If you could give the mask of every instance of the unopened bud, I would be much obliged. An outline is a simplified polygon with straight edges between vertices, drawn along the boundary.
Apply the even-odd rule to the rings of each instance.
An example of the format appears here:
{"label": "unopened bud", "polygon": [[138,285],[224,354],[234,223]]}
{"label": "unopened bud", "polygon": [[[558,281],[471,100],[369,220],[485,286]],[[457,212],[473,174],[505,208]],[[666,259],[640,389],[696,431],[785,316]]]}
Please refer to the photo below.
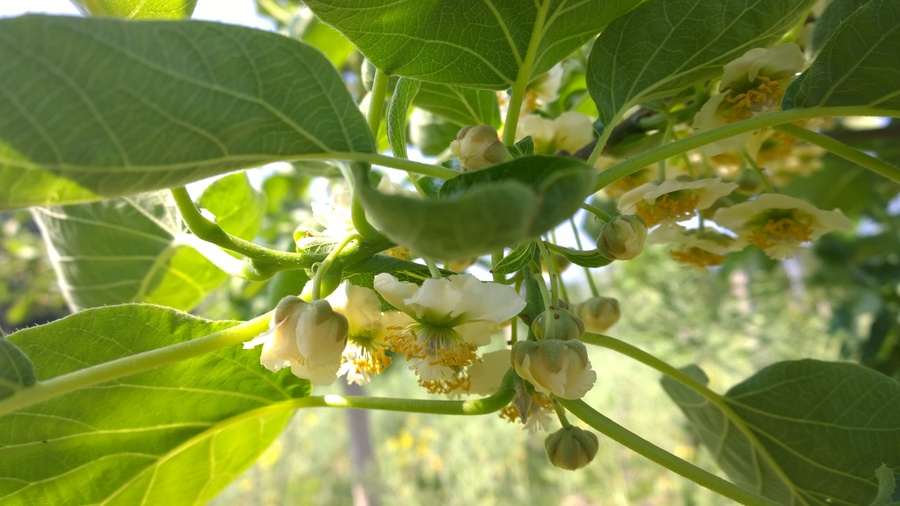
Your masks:
{"label": "unopened bud", "polygon": [[461,171],[469,171],[483,169],[503,162],[508,158],[509,153],[505,145],[500,141],[496,130],[488,125],[479,125],[475,126],[466,126],[459,131],[456,140],[451,142],[450,149],[453,154],[458,157]]}
{"label": "unopened bud", "polygon": [[591,432],[569,425],[546,437],[545,446],[550,462],[558,468],[569,470],[575,470],[585,467],[593,460],[599,449],[599,442],[597,436]]}
{"label": "unopened bud", "polygon": [[589,332],[602,334],[616,323],[619,319],[621,315],[618,299],[606,297],[594,297],[576,305],[574,311],[583,321],[585,329]]}
{"label": "unopened bud", "polygon": [[597,241],[597,250],[607,258],[615,260],[629,260],[638,256],[641,252],[648,233],[647,227],[643,219],[635,215],[622,215],[614,217],[604,224]]}
{"label": "unopened bud", "polygon": [[513,346],[511,361],[516,372],[519,376],[532,384],[537,391],[546,395],[553,394],[560,398],[574,400],[583,397],[592,387],[596,379],[596,372],[592,370],[584,344],[577,340],[544,339],[539,341],[519,341]]}
{"label": "unopened bud", "polygon": [[585,323],[576,315],[565,309],[555,309],[549,312],[553,320],[551,326],[551,335],[546,335],[546,320],[548,312],[543,312],[536,318],[532,324],[532,330],[538,339],[543,339],[576,340],[581,338],[585,331]]}

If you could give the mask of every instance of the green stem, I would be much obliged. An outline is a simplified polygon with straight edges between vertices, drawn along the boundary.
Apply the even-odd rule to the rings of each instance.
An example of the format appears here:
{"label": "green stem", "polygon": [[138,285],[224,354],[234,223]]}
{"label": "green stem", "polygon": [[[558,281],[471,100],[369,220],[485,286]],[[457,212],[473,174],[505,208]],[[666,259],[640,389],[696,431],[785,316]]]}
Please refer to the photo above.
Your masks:
{"label": "green stem", "polygon": [[331,159],[358,161],[398,169],[421,175],[434,177],[440,179],[451,179],[460,175],[460,172],[450,169],[433,165],[417,162],[407,159],[399,158],[373,153],[360,153],[332,153],[308,158]]}
{"label": "green stem", "polygon": [[[492,268],[497,266],[504,258],[504,249],[492,253],[491,264]],[[501,283],[505,282],[505,275],[500,273],[494,272],[492,270],[492,278],[495,283]]]}
{"label": "green stem", "polygon": [[845,144],[825,135],[791,124],[783,124],[773,128],[782,132],[807,142],[821,147],[838,156],[861,166],[896,182],[900,182],[900,168],[883,161],[860,150]]}
{"label": "green stem", "polygon": [[428,268],[429,272],[434,279],[440,279],[443,277],[442,274],[434,261],[429,258],[423,257],[424,262]]}
{"label": "green stem", "polygon": [[553,406],[559,420],[563,428],[567,428],[571,426],[571,424],[566,416],[566,412],[554,395],[553,400]]}
{"label": "green stem", "polygon": [[592,151],[587,161],[587,164],[593,166],[600,156],[614,128],[621,120],[621,116],[618,114],[612,118],[609,125],[605,125],[596,145]]}
{"label": "green stem", "polygon": [[778,464],[766,451],[759,450],[762,446],[756,436],[740,419],[720,395],[681,371],[658,358],[634,346],[612,337],[588,332],[582,336],[582,342],[606,348],[622,354],[656,370],[690,389],[723,412],[723,414],[756,449],[759,455],[778,476],[786,483],[791,483],[790,478],[785,475]]}
{"label": "green stem", "polygon": [[367,115],[367,121],[374,138],[377,139],[383,113],[385,99],[389,76],[381,70],[376,68],[373,85],[370,95],[370,100]]}
{"label": "green stem", "polygon": [[[558,269],[556,264],[554,264],[554,270],[558,273],[557,278],[557,282],[559,287],[560,297],[567,302],[571,300],[569,296],[567,288]],[[550,238],[553,244],[558,244],[557,238],[555,232],[556,231],[550,231]]]}
{"label": "green stem", "polygon": [[528,84],[530,80],[538,48],[542,38],[544,25],[551,1],[544,0],[541,4],[529,42],[524,60],[519,68],[515,82],[512,87],[512,91],[504,125],[503,143],[508,146],[515,145],[515,134],[522,104]]}
{"label": "green stem", "polygon": [[251,259],[251,268],[244,270],[248,278],[258,280],[266,279],[279,270],[310,267],[315,260],[312,256],[304,254],[279,251],[263,247],[229,234],[217,224],[203,216],[184,187],[170,189],[176,204],[184,221],[192,233],[198,238],[243,255]]}
{"label": "green stem", "polygon": [[258,5],[270,15],[274,19],[282,25],[287,25],[292,19],[292,14],[283,8],[274,0],[258,0]]}
{"label": "green stem", "polygon": [[595,429],[614,440],[650,460],[702,486],[742,504],[753,506],[769,506],[779,504],[746,490],[682,459],[672,454],[635,434],[593,409],[582,400],[572,400],[558,399],[559,403],[574,415]]}
{"label": "green stem", "polygon": [[702,132],[669,144],[652,149],[623,161],[599,174],[595,190],[599,190],[607,185],[657,162],[726,138],[746,132],[796,121],[821,117],[856,116],[871,116],[900,117],[900,111],[853,106],[844,106],[840,107],[819,107],[796,109],[763,115]]}
{"label": "green stem", "polygon": [[578,206],[582,209],[592,214],[602,221],[606,222],[612,219],[612,216],[595,206],[586,203],[582,203]]}
{"label": "green stem", "polygon": [[249,340],[268,329],[271,311],[259,317],[221,331],[199,338],[136,354],[85,368],[44,381],[22,390],[14,396],[0,401],[0,416],[88,387],[213,352]]}
{"label": "green stem", "polygon": [[344,249],[351,241],[360,239],[359,233],[350,233],[342,239],[328,255],[319,265],[314,274],[312,290],[312,300],[317,300],[322,298],[322,290],[321,286],[325,275],[335,261]]}
{"label": "green stem", "polygon": [[544,334],[545,338],[550,338],[553,334],[552,301],[551,296],[548,291],[542,275],[538,272],[532,275],[532,278],[538,287],[543,301],[544,309]]}
{"label": "green stem", "polygon": [[[588,267],[584,267],[585,275],[588,284],[593,297],[599,297],[599,291],[594,280],[591,272]],[[570,218],[569,220],[571,227],[578,249],[583,251],[583,248],[578,229],[574,219]]]}
{"label": "green stem", "polygon": [[765,172],[756,162],[751,155],[745,151],[747,150],[741,150],[741,156],[762,181],[767,193],[773,194],[777,193],[768,176]]}
{"label": "green stem", "polygon": [[551,255],[546,245],[543,240],[538,240],[536,242],[549,276],[551,288],[551,305],[558,308],[559,302],[558,277],[552,259]]}

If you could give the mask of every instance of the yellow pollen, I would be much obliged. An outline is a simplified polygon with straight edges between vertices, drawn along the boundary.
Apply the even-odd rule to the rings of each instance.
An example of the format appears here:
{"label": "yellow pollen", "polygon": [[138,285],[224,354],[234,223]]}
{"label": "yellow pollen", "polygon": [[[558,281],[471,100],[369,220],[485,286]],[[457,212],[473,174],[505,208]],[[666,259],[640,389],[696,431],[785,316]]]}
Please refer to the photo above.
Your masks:
{"label": "yellow pollen", "polygon": [[670,256],[678,262],[697,266],[703,268],[720,265],[724,262],[725,256],[714,253],[697,247],[670,251]]}
{"label": "yellow pollen", "polygon": [[[545,410],[553,410],[553,401],[548,397],[544,395],[535,393],[537,394],[532,395],[532,403],[526,415],[525,420],[531,417],[532,413],[536,410],[542,409]],[[518,409],[512,402],[499,411],[499,417],[511,423],[517,423],[522,421]]]}
{"label": "yellow pollen", "polygon": [[457,391],[469,391],[471,380],[468,376],[457,376],[450,379],[446,379],[426,381],[419,380],[418,382],[420,386],[424,387],[429,393],[436,394],[448,394]]}
{"label": "yellow pollen", "polygon": [[782,243],[799,244],[810,240],[813,232],[812,227],[807,223],[797,220],[797,211],[795,210],[792,217],[784,217],[776,219],[770,219],[761,227],[750,234],[748,241],[764,250]]}
{"label": "yellow pollen", "polygon": [[419,343],[418,337],[413,330],[402,327],[393,326],[388,328],[389,333],[385,336],[384,340],[394,352],[406,356],[406,360],[410,360],[414,358],[425,358],[424,346]]}
{"label": "yellow pollen", "polygon": [[470,343],[461,342],[450,346],[437,349],[438,355],[431,365],[456,366],[468,366],[474,363],[477,359],[475,351],[477,347]]}
{"label": "yellow pollen", "polygon": [[392,359],[386,355],[385,351],[387,347],[385,345],[375,344],[369,346],[359,347],[347,354],[344,361],[352,364],[357,373],[381,374],[392,362]]}
{"label": "yellow pollen", "polygon": [[744,92],[733,95],[730,94],[725,97],[725,101],[733,105],[726,119],[730,123],[750,118],[755,113],[759,112],[769,104],[778,104],[783,96],[784,91],[780,81],[771,79],[764,76],[758,76],[759,85]]}
{"label": "yellow pollen", "polygon": [[638,204],[636,208],[636,212],[645,222],[648,227],[652,227],[667,219],[671,219],[678,220],[690,217],[693,214],[700,199],[700,196],[690,191],[682,191],[678,196],[673,198],[672,194],[666,194],[658,198],[652,204],[642,200]]}

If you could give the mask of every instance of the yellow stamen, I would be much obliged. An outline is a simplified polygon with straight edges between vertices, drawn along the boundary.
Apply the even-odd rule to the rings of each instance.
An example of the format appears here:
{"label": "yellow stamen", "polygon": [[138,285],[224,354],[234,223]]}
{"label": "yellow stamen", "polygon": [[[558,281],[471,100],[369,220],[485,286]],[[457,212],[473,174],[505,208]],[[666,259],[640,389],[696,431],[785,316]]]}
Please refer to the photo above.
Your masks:
{"label": "yellow stamen", "polygon": [[724,261],[725,257],[697,247],[670,251],[670,256],[678,262],[697,266],[703,268],[721,265]]}
{"label": "yellow stamen", "polygon": [[644,201],[639,202],[636,208],[636,212],[645,222],[648,227],[654,226],[667,219],[672,219],[677,221],[692,216],[700,200],[700,196],[690,191],[680,191],[670,194],[666,194],[658,198],[652,203],[648,203]]}
{"label": "yellow stamen", "polygon": [[780,81],[771,79],[764,76],[758,76],[757,81],[761,82],[754,88],[749,89],[745,92],[732,95],[731,92],[725,97],[725,101],[733,105],[726,118],[727,122],[731,123],[749,118],[754,114],[768,108],[770,104],[779,104],[784,94],[784,90]]}
{"label": "yellow stamen", "polygon": [[449,379],[445,379],[426,381],[418,380],[420,386],[424,387],[429,393],[436,394],[448,394],[457,391],[469,391],[471,380],[468,376],[458,376]]}
{"label": "yellow stamen", "polygon": [[802,219],[801,213],[797,210],[793,210],[790,217],[771,218],[763,225],[749,235],[748,241],[753,244],[764,250],[783,243],[798,244],[811,240],[813,231],[808,219]]}

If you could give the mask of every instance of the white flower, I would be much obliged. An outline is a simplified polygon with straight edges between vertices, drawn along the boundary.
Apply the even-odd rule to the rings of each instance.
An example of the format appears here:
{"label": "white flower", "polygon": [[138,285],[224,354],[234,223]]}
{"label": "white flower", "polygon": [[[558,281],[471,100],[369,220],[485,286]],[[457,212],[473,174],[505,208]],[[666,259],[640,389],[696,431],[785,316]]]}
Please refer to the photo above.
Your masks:
{"label": "white flower", "polygon": [[348,323],[346,317],[334,312],[327,301],[319,300],[308,303],[297,297],[289,296],[280,301],[270,322],[270,329],[256,338],[244,344],[245,350],[263,344],[260,361],[263,366],[274,372],[289,366],[293,374],[316,385],[329,385],[333,383],[340,365],[341,358],[348,336]]}
{"label": "white flower", "polygon": [[727,235],[710,228],[688,230],[679,226],[674,227],[661,227],[653,231],[648,238],[648,243],[676,243],[676,248],[670,251],[670,255],[677,261],[699,267],[707,267],[720,265],[724,262],[725,256],[729,253],[741,250],[747,245],[745,240]]}
{"label": "white flower", "polygon": [[518,375],[532,384],[537,391],[548,395],[552,394],[565,399],[578,399],[584,396],[592,387],[597,377],[590,364],[584,344],[576,340],[565,341],[554,339],[546,339],[539,341],[519,341],[513,347],[513,365]]}
{"label": "white flower", "polygon": [[[313,200],[310,205],[312,210],[313,217],[325,230],[320,234],[339,241],[355,229],[352,219],[352,192],[348,189],[341,189],[334,192],[325,200]],[[399,194],[418,197],[416,192],[407,190],[400,185],[391,181],[388,177],[381,177],[376,189],[385,194]]]}
{"label": "white flower", "polygon": [[484,283],[470,275],[456,275],[446,278],[425,280],[421,287],[413,283],[400,281],[390,274],[382,273],[375,277],[374,286],[386,301],[414,319],[414,323],[392,330],[386,338],[392,349],[412,361],[421,384],[433,392],[447,392],[462,387],[466,377],[460,369],[476,362],[475,348],[488,343],[500,324],[518,314],[527,305],[511,287],[492,283]]}
{"label": "white flower", "polygon": [[[705,103],[695,117],[693,127],[701,132],[758,115],[780,110],[780,103],[787,85],[804,66],[805,57],[797,44],[787,43],[771,49],[755,48],[725,65],[723,77],[719,87],[721,92]],[[768,130],[757,130],[717,141],[702,148],[707,155],[717,155],[730,150],[746,151],[754,157],[768,134]]]}
{"label": "white flower", "polygon": [[851,231],[853,224],[840,210],[824,211],[802,200],[779,194],[763,194],[753,200],[717,210],[713,217],[714,221],[736,232],[741,238],[765,251],[773,259],[784,259],[793,255],[802,243],[816,240],[824,234],[836,230]]}
{"label": "white flower", "polygon": [[531,135],[534,145],[536,154],[547,154],[562,150],[574,153],[591,142],[594,138],[593,121],[591,117],[575,111],[567,111],[552,120],[533,114],[526,115],[519,120],[516,135],[517,141]]}
{"label": "white flower", "polygon": [[649,228],[661,223],[669,224],[687,219],[693,216],[695,210],[701,210],[711,207],[717,199],[728,195],[739,186],[734,183],[723,183],[719,177],[695,180],[668,179],[662,182],[652,182],[644,184],[627,192],[619,199],[618,208],[623,214],[636,214],[642,218]]}
{"label": "white flower", "polygon": [[504,376],[510,367],[511,350],[503,349],[483,354],[480,362],[477,362],[468,367],[467,372],[470,379],[469,393],[481,395],[491,395],[497,392],[501,385]]}
{"label": "white flower", "polygon": [[504,162],[509,156],[508,148],[500,141],[496,130],[489,125],[465,126],[458,132],[456,140],[452,141],[450,145],[450,150],[458,159],[463,172],[483,169]]}
{"label": "white flower", "polygon": [[363,385],[370,381],[371,375],[381,373],[391,362],[391,358],[385,354],[388,347],[384,340],[388,327],[409,322],[408,317],[399,312],[382,313],[380,300],[373,290],[344,281],[335,291],[326,298],[333,308],[347,318],[349,325],[348,343],[342,354],[342,362],[337,376],[346,376],[348,382]]}

